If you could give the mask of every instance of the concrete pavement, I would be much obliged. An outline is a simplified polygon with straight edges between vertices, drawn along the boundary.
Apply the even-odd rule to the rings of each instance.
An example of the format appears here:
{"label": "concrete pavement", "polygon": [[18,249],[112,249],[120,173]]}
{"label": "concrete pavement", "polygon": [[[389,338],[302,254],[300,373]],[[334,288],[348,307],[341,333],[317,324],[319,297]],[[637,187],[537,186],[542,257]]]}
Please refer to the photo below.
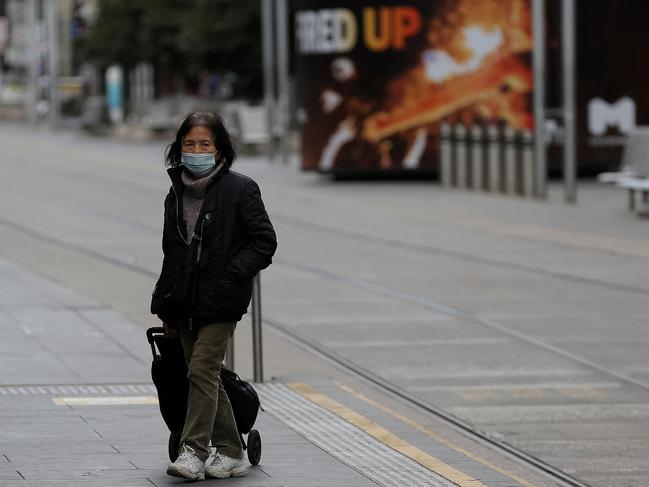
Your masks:
{"label": "concrete pavement", "polygon": [[[0,486],[71,486],[75,485],[166,486],[184,483],[165,474],[167,431],[158,411],[155,390],[148,375],[150,358],[143,330],[114,310],[0,257],[0,332],[2,336],[0,360]],[[346,486],[405,485],[411,486],[520,487],[515,474],[498,468],[446,441],[418,432],[410,425],[384,413],[379,423],[372,420],[382,412],[348,386],[342,387],[325,377],[294,376],[287,384],[279,381],[256,385],[264,407],[255,426],[262,434],[262,460],[246,478],[213,481],[230,485],[273,486],[335,485]]]}
{"label": "concrete pavement", "polygon": [[[332,362],[320,359],[286,336],[293,332],[390,382],[427,403],[442,408],[474,426],[595,486],[647,484],[646,452],[649,445],[647,375],[646,297],[649,292],[646,221],[627,211],[624,191],[581,182],[577,207],[562,204],[559,186],[552,186],[549,201],[539,202],[486,194],[442,190],[432,182],[332,182],[317,175],[300,173],[296,168],[245,157],[234,167],[258,180],[281,242],[275,264],[262,276],[267,376],[312,384],[316,375],[347,384],[349,376]],[[5,151],[0,176],[6,183],[0,195],[0,248],[5,257],[116,312],[142,329],[152,323],[147,311],[150,289],[160,264],[161,202],[169,184],[160,164],[164,142],[139,145],[3,126],[0,137]],[[238,330],[237,365],[244,377],[251,375],[249,326]],[[386,405],[394,400],[360,382],[352,387]],[[422,423],[435,423],[419,411],[394,401],[392,410],[406,409]]]}

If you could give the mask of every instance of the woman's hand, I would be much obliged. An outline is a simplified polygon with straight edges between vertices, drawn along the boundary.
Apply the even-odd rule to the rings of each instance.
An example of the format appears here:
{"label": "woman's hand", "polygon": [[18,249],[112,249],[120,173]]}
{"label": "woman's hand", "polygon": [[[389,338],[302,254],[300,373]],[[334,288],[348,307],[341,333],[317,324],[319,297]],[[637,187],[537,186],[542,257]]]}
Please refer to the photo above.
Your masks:
{"label": "woman's hand", "polygon": [[164,336],[166,338],[176,338],[178,335],[178,331],[174,328],[170,327],[166,322],[163,322]]}

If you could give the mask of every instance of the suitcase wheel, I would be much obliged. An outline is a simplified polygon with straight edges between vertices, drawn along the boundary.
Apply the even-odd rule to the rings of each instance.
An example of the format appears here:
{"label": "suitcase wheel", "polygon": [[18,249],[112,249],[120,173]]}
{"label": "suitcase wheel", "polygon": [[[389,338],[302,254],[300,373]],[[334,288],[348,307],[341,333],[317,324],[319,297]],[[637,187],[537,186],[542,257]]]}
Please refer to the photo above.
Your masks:
{"label": "suitcase wheel", "polygon": [[178,456],[178,452],[179,450],[182,431],[175,431],[170,434],[168,445],[168,452],[171,462],[175,462]]}
{"label": "suitcase wheel", "polygon": [[260,460],[261,454],[261,439],[260,435],[258,431],[253,429],[249,431],[248,437],[247,454],[249,461],[252,465],[258,465]]}

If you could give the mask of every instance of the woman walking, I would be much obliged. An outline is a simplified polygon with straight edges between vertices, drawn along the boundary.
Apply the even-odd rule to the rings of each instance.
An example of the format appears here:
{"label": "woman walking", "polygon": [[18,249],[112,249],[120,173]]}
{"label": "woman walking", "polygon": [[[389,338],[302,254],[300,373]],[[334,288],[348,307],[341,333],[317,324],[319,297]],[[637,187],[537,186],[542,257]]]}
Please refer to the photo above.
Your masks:
{"label": "woman walking", "polygon": [[[181,124],[172,143],[168,146],[165,157],[172,186],[164,202],[163,257],[162,269],[152,296],[151,311],[161,319],[167,336],[179,334],[188,368],[189,393],[186,418],[181,438],[179,456],[166,470],[169,475],[194,480],[247,475],[249,464],[244,457],[231,406],[220,379],[220,372],[226,349],[238,322],[246,311],[251,298],[253,277],[269,265],[277,246],[275,233],[263,204],[258,186],[252,179],[230,170],[236,155],[231,138],[219,116],[209,112],[196,112],[188,115]],[[209,443],[218,450],[212,463],[205,465],[210,453]]]}

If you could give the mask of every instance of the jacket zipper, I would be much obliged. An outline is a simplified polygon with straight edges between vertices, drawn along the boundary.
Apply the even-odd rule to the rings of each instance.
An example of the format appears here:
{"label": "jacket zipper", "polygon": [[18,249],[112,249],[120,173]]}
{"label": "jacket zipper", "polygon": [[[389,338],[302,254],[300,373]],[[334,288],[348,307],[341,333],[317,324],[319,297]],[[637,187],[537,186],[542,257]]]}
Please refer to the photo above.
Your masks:
{"label": "jacket zipper", "polygon": [[178,195],[176,191],[174,186],[172,184],[172,189],[174,192],[176,199],[177,212],[176,216],[177,230],[179,234],[179,235],[185,244],[185,245],[189,246],[191,244],[191,240],[188,242],[186,238],[183,235],[180,228],[180,208]]}
{"label": "jacket zipper", "polygon": [[[176,198],[176,224],[178,233],[181,238],[187,247],[191,245],[191,240],[188,242],[186,238],[183,235],[180,228],[180,207],[178,195],[174,186],[172,184],[172,189]],[[190,331],[193,330],[193,320],[190,316],[189,320],[189,327]],[[200,242],[199,244],[199,250],[200,248]],[[202,228],[201,231],[202,233]]]}
{"label": "jacket zipper", "polygon": [[203,231],[205,220],[205,215],[201,223],[200,235],[199,233],[198,237],[199,243],[198,243],[196,264],[197,262],[197,265],[199,260],[200,260],[202,249]]}
{"label": "jacket zipper", "polygon": [[[181,238],[186,245],[190,246],[193,239],[196,235],[195,231],[192,236],[192,240],[188,242],[181,232],[180,225],[180,211],[179,200],[178,195],[174,187],[172,186],[176,199],[177,211],[176,220],[177,226],[177,230]],[[196,263],[198,266],[198,262],[200,259],[202,248],[203,233],[205,221],[205,217],[204,215],[201,224],[200,234],[198,236],[199,243],[198,243]],[[189,321],[189,329],[193,331],[193,320],[190,316]]]}
{"label": "jacket zipper", "polygon": [[[203,233],[203,229],[205,221],[205,217],[203,217],[201,224],[200,235],[199,233],[198,239],[199,241],[197,251],[196,265],[198,266],[198,263],[200,259],[202,248]],[[193,329],[193,325],[192,318],[189,318],[189,327],[191,331]],[[196,236],[195,232],[193,236],[193,237]]]}

